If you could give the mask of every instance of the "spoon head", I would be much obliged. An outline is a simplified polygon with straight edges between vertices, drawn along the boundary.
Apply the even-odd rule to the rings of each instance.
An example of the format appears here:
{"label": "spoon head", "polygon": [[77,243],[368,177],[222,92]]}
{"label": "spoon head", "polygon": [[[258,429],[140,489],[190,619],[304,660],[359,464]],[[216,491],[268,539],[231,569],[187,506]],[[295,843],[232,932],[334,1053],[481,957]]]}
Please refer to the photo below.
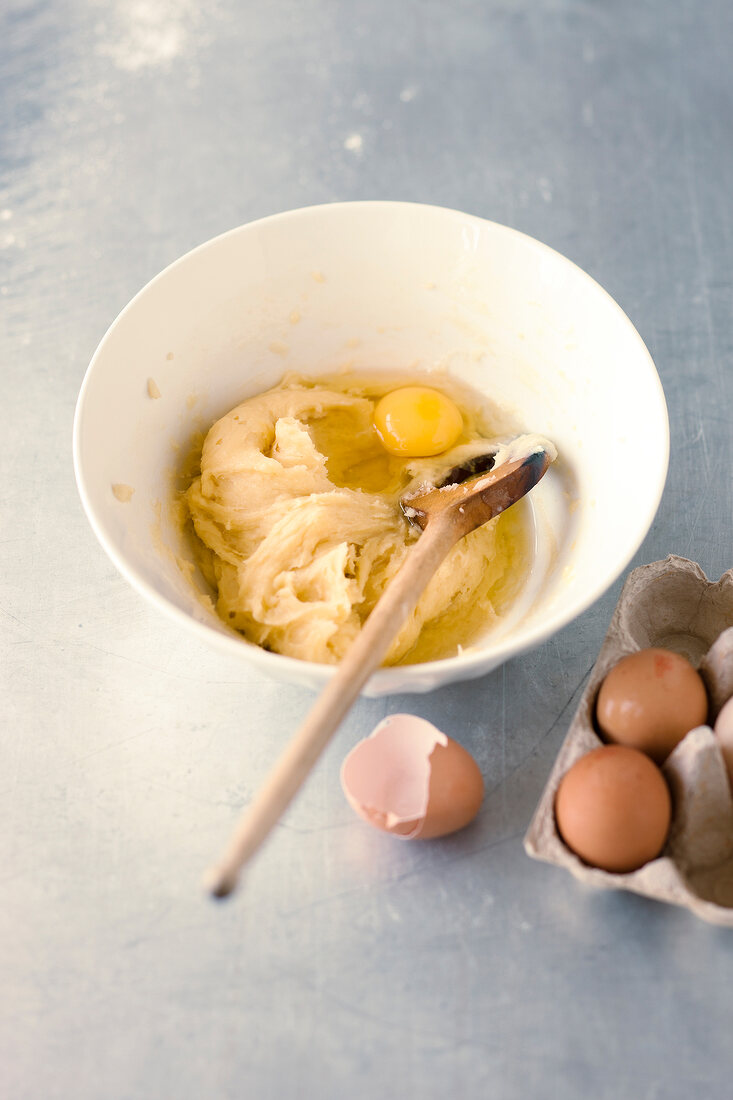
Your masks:
{"label": "spoon head", "polygon": [[[544,475],[554,456],[544,449],[536,448],[524,456],[494,465],[496,452],[481,456],[452,470],[441,486],[429,488],[401,498],[400,506],[408,521],[423,530],[438,518],[456,526],[461,537],[497,516],[528,493]],[[474,462],[486,463],[488,468],[465,476],[466,468]],[[452,474],[463,480],[451,480]]]}
{"label": "spoon head", "polygon": [[495,465],[498,448],[495,446],[475,456],[450,469],[441,480],[437,488],[461,484],[478,475],[489,472]]}

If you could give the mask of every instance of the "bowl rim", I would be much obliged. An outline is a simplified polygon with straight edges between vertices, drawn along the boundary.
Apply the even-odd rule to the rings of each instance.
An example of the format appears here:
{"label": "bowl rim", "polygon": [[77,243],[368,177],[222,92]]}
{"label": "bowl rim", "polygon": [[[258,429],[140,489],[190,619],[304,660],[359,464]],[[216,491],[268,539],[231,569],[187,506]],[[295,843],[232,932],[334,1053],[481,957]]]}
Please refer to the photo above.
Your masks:
{"label": "bowl rim", "polygon": [[647,345],[621,306],[594,278],[560,252],[521,231],[483,217],[452,208],[424,203],[393,200],[360,200],[317,204],[283,211],[250,221],[225,231],[188,250],[165,267],[142,286],[111,322],[100,340],[85,371],[75,407],[72,436],[73,465],[76,483],[85,515],[102,548],[124,578],[146,600],[172,620],[193,631],[201,640],[258,666],[269,677],[301,683],[305,677],[322,686],[335,674],[337,666],[270,653],[235,632],[227,633],[197,619],[168,600],[125,558],[95,511],[87,484],[81,450],[87,396],[93,374],[118,326],[143,295],[175,269],[225,240],[269,223],[303,219],[338,211],[418,211],[444,218],[466,220],[496,232],[521,239],[522,245],[569,266],[596,289],[634,340],[651,374],[658,401],[660,435],[658,446],[660,460],[649,497],[646,524],[600,580],[589,588],[582,599],[548,617],[532,629],[523,631],[520,622],[515,633],[480,649],[469,648],[455,656],[418,664],[380,667],[363,688],[379,695],[433,689],[455,681],[476,678],[522,652],[539,645],[580,616],[608,590],[632,560],[647,535],[658,510],[667,479],[670,450],[669,416],[661,380]]}

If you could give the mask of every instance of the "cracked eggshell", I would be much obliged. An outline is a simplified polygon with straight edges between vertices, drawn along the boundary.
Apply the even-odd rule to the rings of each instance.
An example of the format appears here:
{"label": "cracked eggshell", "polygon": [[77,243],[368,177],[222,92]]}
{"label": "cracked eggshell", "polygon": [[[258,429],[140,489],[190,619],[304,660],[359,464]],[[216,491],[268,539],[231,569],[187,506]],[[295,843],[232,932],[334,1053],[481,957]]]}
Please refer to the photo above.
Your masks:
{"label": "cracked eggshell", "polygon": [[373,826],[403,839],[432,839],[457,831],[470,823],[479,811],[484,791],[483,777],[473,757],[461,746],[426,720],[409,714],[397,714],[384,719],[369,736],[357,744],[345,758],[341,771],[341,783],[347,799],[356,813]]}

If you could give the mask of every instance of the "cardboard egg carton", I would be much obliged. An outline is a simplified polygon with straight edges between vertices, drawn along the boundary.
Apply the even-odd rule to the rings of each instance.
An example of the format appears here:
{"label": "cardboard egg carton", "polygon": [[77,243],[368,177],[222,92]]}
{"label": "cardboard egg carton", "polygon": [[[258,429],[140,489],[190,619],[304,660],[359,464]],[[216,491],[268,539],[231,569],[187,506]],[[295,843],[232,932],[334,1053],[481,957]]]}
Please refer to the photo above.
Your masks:
{"label": "cardboard egg carton", "polygon": [[633,873],[615,874],[587,866],[564,845],[555,825],[554,802],[560,779],[580,756],[602,744],[594,726],[595,699],[606,673],[622,656],[647,647],[663,647],[683,654],[698,668],[705,682],[710,703],[709,721],[714,722],[722,706],[733,694],[733,569],[711,583],[697,564],[672,555],[665,560],[637,568],[628,577],[597,660],[524,840],[525,849],[531,857],[564,867],[582,881],[596,886],[621,888],[687,908],[707,922],[733,927],[733,799],[720,749],[712,729],[704,725],[691,730],[668,757],[662,768],[671,790],[673,803],[672,826],[662,855]]}

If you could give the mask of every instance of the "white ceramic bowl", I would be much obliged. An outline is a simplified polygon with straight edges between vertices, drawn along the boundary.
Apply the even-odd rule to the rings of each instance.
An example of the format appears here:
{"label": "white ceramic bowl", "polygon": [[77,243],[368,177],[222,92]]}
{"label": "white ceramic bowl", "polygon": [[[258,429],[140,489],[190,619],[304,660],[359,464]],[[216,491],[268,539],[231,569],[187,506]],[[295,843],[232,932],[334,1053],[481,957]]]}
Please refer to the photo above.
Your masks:
{"label": "white ceramic bowl", "polygon": [[[528,596],[505,627],[454,659],[380,670],[372,677],[366,693],[423,692],[448,682],[476,677],[549,637],[591,605],[621,573],[641,543],[656,513],[666,477],[669,443],[667,413],[659,378],[642,340],[620,308],[589,276],[551,249],[511,229],[452,210],[393,202],[358,202],[295,210],[242,226],[193,250],[154,278],[119,315],[99,345],[83,382],[74,423],[74,460],[78,486],[89,521],[113,563],[144,597],[206,643],[257,666],[263,674],[317,688],[331,675],[331,668],[268,653],[241,640],[199,601],[180,560],[190,556],[168,512],[175,467],[196,426],[206,427],[240,400],[272,386],[291,368],[315,375],[351,362],[355,370],[443,367],[513,411],[526,428],[553,439],[561,457],[532,495],[537,559]],[[111,492],[113,482],[134,486],[133,499],[123,504]],[[151,401],[146,389],[151,377],[162,395]]]}

